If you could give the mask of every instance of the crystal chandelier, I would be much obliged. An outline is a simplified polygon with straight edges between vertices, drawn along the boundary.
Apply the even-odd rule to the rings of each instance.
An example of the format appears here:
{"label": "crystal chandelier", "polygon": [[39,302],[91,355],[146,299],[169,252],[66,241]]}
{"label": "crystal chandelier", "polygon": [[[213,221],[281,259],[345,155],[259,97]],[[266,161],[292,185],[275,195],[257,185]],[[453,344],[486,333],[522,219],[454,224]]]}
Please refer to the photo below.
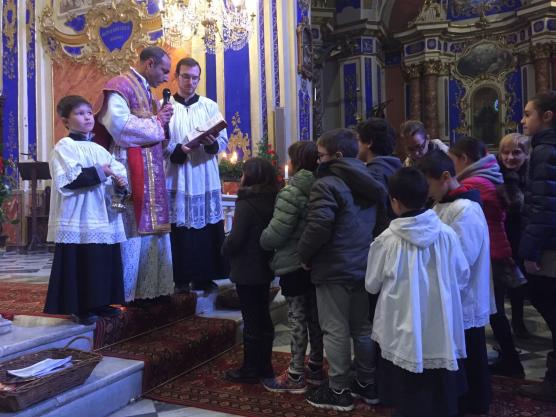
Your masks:
{"label": "crystal chandelier", "polygon": [[245,0],[164,0],[161,10],[165,40],[170,46],[179,47],[195,36],[201,38],[206,52],[214,54],[218,51],[231,49],[236,50],[242,49],[248,42],[253,30],[255,14],[249,12]]}

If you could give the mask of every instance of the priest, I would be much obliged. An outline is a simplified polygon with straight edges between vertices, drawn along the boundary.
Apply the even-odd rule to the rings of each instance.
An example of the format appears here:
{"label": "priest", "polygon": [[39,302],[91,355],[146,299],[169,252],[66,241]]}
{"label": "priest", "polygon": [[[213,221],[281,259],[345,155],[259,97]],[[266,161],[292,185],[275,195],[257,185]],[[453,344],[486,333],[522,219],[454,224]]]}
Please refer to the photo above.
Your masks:
{"label": "priest", "polygon": [[169,100],[175,112],[169,124],[170,140],[166,149],[166,184],[169,196],[174,279],[177,291],[187,291],[191,285],[194,290],[210,291],[217,288],[214,280],[227,275],[227,269],[220,252],[224,237],[224,228],[220,180],[217,155],[226,149],[228,141],[226,130],[221,130],[216,136],[208,135],[201,141],[201,146],[186,146],[197,128],[206,124],[209,119],[221,117],[217,103],[196,93],[201,75],[201,67],[195,59],[189,57],[180,60],[177,64],[175,73],[179,91]]}
{"label": "priest", "polygon": [[164,177],[163,156],[164,128],[172,118],[173,110],[171,103],[161,107],[152,94],[151,87],[156,87],[168,80],[171,66],[170,56],[161,48],[152,46],[142,50],[137,65],[121,75],[115,77],[107,82],[95,107],[97,123],[96,129],[96,140],[110,149],[117,159],[126,166],[131,187],[132,201],[124,215],[127,240],[121,244],[124,279],[125,300],[130,301],[136,299],[150,299],[174,293],[170,239],[169,235],[170,227],[167,194]]}

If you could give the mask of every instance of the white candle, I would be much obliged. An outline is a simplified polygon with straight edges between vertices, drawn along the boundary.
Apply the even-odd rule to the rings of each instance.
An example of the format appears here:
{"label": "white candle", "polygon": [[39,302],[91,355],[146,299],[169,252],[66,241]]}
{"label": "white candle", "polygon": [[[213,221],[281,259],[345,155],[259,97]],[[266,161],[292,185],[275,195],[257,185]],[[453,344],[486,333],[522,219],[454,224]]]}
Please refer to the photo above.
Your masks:
{"label": "white candle", "polygon": [[285,167],[285,174],[284,176],[285,180],[288,180],[289,177],[288,172],[288,164],[286,164]]}

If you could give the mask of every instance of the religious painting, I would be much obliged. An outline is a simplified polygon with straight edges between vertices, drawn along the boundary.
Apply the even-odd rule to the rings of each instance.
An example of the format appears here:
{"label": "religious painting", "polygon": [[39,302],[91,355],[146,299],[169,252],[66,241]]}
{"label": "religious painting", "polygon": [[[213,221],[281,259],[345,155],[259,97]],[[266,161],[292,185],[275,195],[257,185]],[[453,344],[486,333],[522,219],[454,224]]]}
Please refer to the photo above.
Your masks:
{"label": "religious painting", "polygon": [[472,135],[477,138],[482,140],[485,144],[495,146],[498,142],[501,136],[500,125],[500,99],[498,91],[493,86],[484,86],[479,88],[473,93],[471,101],[472,117]]}
{"label": "religious painting", "polygon": [[303,78],[312,79],[313,73],[313,35],[309,24],[305,16],[297,28],[297,45],[298,67],[298,72]]}
{"label": "religious painting", "polygon": [[111,4],[111,0],[56,0],[57,6],[58,16],[63,16],[71,14],[76,15],[85,13],[90,10],[93,6],[97,6],[107,4]]}
{"label": "religious painting", "polygon": [[496,43],[487,41],[479,43],[471,47],[457,63],[456,68],[458,73],[463,76],[471,78],[480,77],[496,77],[512,69],[514,65],[514,57],[511,51],[502,48]]}

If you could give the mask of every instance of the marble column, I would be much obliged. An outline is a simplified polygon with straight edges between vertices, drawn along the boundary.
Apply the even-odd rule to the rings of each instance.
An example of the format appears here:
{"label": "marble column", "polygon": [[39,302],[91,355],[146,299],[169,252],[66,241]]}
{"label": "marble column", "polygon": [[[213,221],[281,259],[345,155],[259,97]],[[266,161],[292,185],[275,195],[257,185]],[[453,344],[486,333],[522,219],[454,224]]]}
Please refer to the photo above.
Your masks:
{"label": "marble column", "polygon": [[410,112],[409,117],[413,120],[421,120],[421,64],[413,64],[406,67],[406,72],[409,79],[410,87]]}
{"label": "marble column", "polygon": [[532,52],[535,71],[535,85],[537,93],[548,90],[550,87],[550,66],[551,48],[549,44],[537,44],[532,46]]}
{"label": "marble column", "polygon": [[551,76],[552,74],[551,82],[552,80],[551,88],[552,90],[556,90],[556,43],[552,43],[551,46]]}
{"label": "marble column", "polygon": [[428,133],[431,138],[439,138],[438,125],[438,79],[439,75],[442,71],[442,62],[438,60],[431,60],[424,63],[424,119],[423,121]]}

